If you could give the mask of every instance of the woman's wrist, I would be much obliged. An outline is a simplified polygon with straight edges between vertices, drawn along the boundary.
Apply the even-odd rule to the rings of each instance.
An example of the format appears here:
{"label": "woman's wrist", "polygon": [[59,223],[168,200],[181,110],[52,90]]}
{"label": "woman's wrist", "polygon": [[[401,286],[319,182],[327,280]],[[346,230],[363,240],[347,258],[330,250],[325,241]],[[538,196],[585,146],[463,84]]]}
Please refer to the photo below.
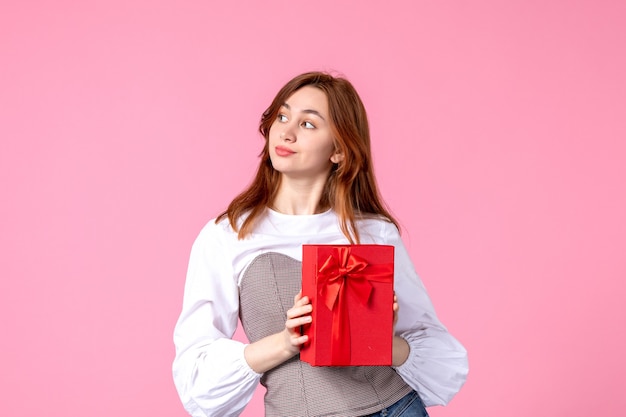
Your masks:
{"label": "woman's wrist", "polygon": [[294,298],[294,306],[287,311],[287,319],[285,323],[285,330],[266,337],[248,345],[244,350],[244,357],[251,369],[258,373],[263,373],[283,363],[299,353],[301,345],[308,341],[308,336],[300,333],[301,326],[305,324],[310,323],[312,319],[310,314],[312,309],[309,298],[302,295],[301,290]]}
{"label": "woman's wrist", "polygon": [[407,341],[403,338],[399,336],[394,336],[392,343],[392,366],[396,367],[401,365],[405,363],[408,358],[410,351],[410,347]]}
{"label": "woman's wrist", "polygon": [[286,336],[284,331],[259,340],[246,346],[244,350],[244,357],[251,369],[260,374],[272,369],[286,361],[297,354],[299,350],[294,348],[288,342],[288,335]]}

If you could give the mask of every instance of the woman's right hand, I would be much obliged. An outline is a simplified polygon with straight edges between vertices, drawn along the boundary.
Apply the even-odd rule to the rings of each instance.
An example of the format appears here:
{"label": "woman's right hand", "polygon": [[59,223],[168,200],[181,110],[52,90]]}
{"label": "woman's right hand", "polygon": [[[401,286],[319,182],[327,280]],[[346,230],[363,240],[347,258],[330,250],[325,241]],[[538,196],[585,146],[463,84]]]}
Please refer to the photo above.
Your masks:
{"label": "woman's right hand", "polygon": [[313,309],[308,296],[302,296],[302,290],[294,297],[294,306],[287,311],[287,319],[285,323],[285,328],[284,332],[287,349],[295,355],[299,352],[301,345],[308,341],[308,336],[301,334],[301,326],[311,323],[312,319],[311,313]]}
{"label": "woman's right hand", "polygon": [[301,326],[310,323],[312,319],[311,312],[313,308],[307,295],[303,297],[301,291],[294,298],[294,304],[287,312],[287,317],[284,330],[259,340],[246,346],[244,350],[244,357],[249,366],[257,373],[263,373],[281,364],[299,353],[301,345],[308,341],[308,336],[301,334]]}

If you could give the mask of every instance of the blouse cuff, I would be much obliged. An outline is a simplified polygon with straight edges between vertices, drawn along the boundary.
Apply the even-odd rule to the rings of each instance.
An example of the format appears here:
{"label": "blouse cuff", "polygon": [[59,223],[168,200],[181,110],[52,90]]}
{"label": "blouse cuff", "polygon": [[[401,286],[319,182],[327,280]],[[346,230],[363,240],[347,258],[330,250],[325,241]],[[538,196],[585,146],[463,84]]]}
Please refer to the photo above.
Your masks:
{"label": "blouse cuff", "polygon": [[396,366],[391,367],[396,370],[401,376],[403,372],[409,372],[411,365],[416,363],[419,359],[417,351],[412,345],[410,341],[410,334],[411,333],[407,332],[399,335],[398,336],[402,338],[406,341],[409,348],[409,353],[406,360],[400,365]]}
{"label": "blouse cuff", "polygon": [[246,373],[255,377],[255,379],[259,379],[263,374],[259,373],[252,369],[248,363],[245,358],[245,350],[249,343],[245,344],[242,343],[240,346],[240,352],[238,352],[238,364],[241,370],[246,372]]}
{"label": "blouse cuff", "polygon": [[438,329],[431,328],[425,330],[423,334],[414,334],[409,331],[399,335],[407,341],[410,350],[407,360],[401,365],[394,368],[407,384],[417,391],[426,406],[439,405],[446,405],[459,390],[464,383],[467,376],[467,352],[459,342],[446,332]]}

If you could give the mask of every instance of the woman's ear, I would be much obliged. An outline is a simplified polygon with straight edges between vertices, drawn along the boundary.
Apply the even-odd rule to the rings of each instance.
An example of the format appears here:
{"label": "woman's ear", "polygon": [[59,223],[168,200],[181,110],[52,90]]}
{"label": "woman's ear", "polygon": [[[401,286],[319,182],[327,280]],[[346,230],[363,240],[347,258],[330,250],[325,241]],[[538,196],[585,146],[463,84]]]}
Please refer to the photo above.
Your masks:
{"label": "woman's ear", "polygon": [[337,164],[344,160],[344,154],[338,150],[337,150],[331,155],[330,159],[332,163]]}

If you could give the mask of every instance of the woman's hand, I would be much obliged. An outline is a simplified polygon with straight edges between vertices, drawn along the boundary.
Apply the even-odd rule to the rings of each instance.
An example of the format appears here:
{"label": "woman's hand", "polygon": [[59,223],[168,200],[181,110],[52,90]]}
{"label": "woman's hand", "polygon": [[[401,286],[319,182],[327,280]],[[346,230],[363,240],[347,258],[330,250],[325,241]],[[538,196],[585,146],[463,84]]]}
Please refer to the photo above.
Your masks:
{"label": "woman's hand", "polygon": [[308,335],[301,335],[301,326],[310,323],[312,319],[311,313],[312,309],[308,296],[302,296],[302,290],[294,297],[294,306],[287,311],[287,319],[285,323],[285,337],[287,349],[296,354],[300,351],[300,346],[308,341]]}
{"label": "woman's hand", "polygon": [[397,323],[398,319],[398,317],[399,305],[397,301],[397,297],[394,293],[393,312],[393,325],[394,335],[395,333],[395,327]]}
{"label": "woman's hand", "polygon": [[397,301],[397,297],[394,293],[393,312],[393,331],[392,356],[392,366],[399,366],[403,364],[408,357],[410,352],[410,348],[408,344],[404,338],[395,335],[395,327],[398,321],[399,305]]}
{"label": "woman's hand", "polygon": [[294,304],[287,312],[287,317],[284,330],[259,340],[246,346],[244,350],[244,356],[249,366],[257,373],[263,373],[283,363],[299,353],[301,345],[308,341],[308,336],[301,334],[300,330],[301,326],[310,323],[312,319],[310,314],[312,310],[312,306],[308,297],[303,297],[301,291],[294,298]]}

